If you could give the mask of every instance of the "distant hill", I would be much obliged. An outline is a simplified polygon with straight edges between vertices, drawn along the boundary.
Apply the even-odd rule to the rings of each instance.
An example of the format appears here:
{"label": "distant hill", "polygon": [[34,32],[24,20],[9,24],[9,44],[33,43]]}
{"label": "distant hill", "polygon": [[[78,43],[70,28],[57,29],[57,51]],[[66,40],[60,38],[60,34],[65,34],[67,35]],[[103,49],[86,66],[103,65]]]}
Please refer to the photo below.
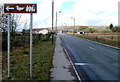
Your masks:
{"label": "distant hill", "polygon": [[[101,31],[102,30],[106,30],[108,26],[75,26],[75,29],[74,26],[58,26],[57,29],[58,31],[63,30],[80,30],[84,31],[87,30],[85,31],[92,29]],[[51,29],[51,27],[48,27],[48,29]],[[56,30],[56,27],[54,27],[54,30]]]}

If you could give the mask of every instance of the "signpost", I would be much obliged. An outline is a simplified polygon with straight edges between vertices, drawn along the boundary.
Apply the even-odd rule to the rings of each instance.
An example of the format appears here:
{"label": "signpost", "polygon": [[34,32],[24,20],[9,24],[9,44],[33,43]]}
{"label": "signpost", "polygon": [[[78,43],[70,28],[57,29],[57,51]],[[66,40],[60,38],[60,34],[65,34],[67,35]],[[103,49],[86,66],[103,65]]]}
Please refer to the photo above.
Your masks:
{"label": "signpost", "polygon": [[10,14],[8,14],[8,78],[10,78]]}
{"label": "signpost", "polygon": [[32,34],[33,20],[33,14],[31,13],[37,13],[37,4],[4,4],[4,13],[8,13],[8,78],[10,78],[10,13],[30,13],[30,77],[32,77]]}
{"label": "signpost", "polygon": [[32,28],[33,18],[32,20],[33,16],[34,15],[30,14],[30,75],[32,78]]}

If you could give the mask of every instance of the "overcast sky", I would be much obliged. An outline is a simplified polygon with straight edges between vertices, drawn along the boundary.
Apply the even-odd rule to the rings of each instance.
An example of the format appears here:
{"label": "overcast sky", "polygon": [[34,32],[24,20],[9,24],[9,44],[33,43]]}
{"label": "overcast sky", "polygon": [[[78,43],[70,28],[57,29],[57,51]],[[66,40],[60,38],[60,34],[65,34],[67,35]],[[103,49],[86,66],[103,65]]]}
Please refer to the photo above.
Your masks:
{"label": "overcast sky", "polygon": [[[61,11],[62,12],[58,14],[58,26],[73,25],[73,19],[70,18],[73,17],[76,19],[76,25],[80,25],[85,26],[89,25],[90,26],[107,26],[113,23],[113,25],[118,25],[118,1],[120,0],[54,0],[54,13]],[[52,17],[52,0],[0,0],[0,3],[37,3],[38,8],[37,10],[37,14],[34,14],[34,28],[36,28],[51,27],[52,25],[52,21],[51,23]],[[29,22],[29,14],[21,14],[22,16],[22,21],[28,20]],[[55,17],[55,13],[54,16],[54,21],[56,20]],[[55,27],[55,22],[54,25]]]}

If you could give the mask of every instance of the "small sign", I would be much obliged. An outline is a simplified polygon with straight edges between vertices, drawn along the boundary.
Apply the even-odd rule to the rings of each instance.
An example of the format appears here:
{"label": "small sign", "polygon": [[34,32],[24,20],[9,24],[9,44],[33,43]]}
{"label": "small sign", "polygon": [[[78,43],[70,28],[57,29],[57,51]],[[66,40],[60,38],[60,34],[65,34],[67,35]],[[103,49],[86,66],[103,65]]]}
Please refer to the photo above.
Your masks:
{"label": "small sign", "polygon": [[37,4],[4,4],[4,13],[37,13]]}

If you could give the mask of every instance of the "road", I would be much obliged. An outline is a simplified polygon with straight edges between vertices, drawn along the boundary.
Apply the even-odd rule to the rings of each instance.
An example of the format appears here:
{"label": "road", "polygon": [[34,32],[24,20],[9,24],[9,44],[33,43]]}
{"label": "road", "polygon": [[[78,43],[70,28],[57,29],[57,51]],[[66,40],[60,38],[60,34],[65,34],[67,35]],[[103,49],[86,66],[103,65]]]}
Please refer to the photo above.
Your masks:
{"label": "road", "polygon": [[75,37],[68,35],[62,34],[58,34],[61,39],[63,43],[63,45],[67,51],[78,73],[82,80],[117,80],[119,79],[118,70],[118,62],[119,56],[118,56],[119,54],[118,53],[119,49],[114,48],[103,45],[87,40],[80,38]]}

